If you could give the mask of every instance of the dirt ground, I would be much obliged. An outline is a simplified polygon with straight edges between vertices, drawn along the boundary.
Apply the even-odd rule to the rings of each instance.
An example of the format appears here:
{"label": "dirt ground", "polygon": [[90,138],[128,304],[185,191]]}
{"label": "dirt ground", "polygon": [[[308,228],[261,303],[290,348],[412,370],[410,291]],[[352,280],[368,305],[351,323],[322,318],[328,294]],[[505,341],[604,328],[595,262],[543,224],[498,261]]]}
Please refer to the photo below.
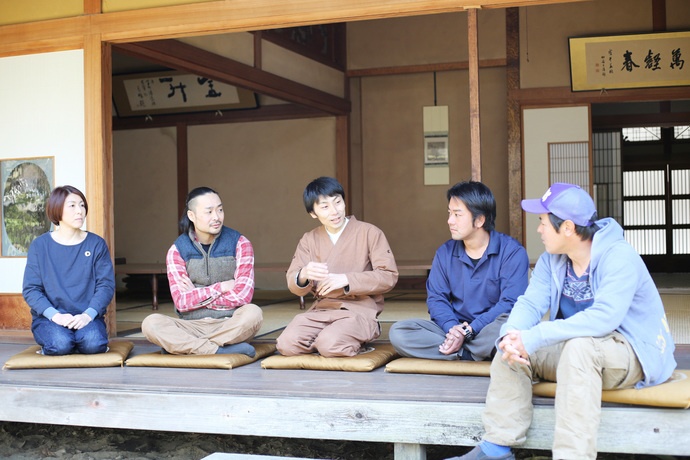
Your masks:
{"label": "dirt ground", "polygon": [[[291,457],[343,460],[393,460],[393,444],[275,438],[129,430],[0,422],[0,459],[16,460],[52,459],[61,460],[147,460],[160,459],[183,460],[199,460],[215,452],[245,453]],[[439,446],[427,446],[427,460],[439,460],[466,452],[470,448]],[[640,455],[600,454],[599,460],[658,460],[687,459],[690,457],[664,457]],[[551,458],[548,452],[519,450],[515,452],[518,459],[546,460]]]}

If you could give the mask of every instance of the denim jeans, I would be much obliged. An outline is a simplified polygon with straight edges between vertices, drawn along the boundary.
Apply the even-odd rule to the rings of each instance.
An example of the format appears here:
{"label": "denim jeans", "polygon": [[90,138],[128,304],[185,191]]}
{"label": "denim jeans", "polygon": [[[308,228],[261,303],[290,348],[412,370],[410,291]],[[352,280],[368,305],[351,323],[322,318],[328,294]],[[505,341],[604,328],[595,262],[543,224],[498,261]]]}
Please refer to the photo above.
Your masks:
{"label": "denim jeans", "polygon": [[37,344],[41,346],[44,355],[63,355],[76,353],[87,354],[104,353],[107,349],[108,340],[106,326],[103,318],[99,316],[82,328],[77,330],[73,330],[59,325],[44,317],[38,317],[33,320],[32,325],[32,333]]}

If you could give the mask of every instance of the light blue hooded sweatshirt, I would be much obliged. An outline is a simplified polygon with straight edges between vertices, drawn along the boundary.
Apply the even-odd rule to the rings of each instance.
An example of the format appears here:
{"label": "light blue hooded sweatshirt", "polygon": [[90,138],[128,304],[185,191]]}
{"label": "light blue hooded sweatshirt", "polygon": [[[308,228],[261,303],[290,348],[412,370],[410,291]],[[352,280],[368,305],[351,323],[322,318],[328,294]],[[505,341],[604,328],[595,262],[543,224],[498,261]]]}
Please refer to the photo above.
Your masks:
{"label": "light blue hooded sweatshirt", "polygon": [[[556,319],[566,273],[567,256],[563,254],[552,255],[544,252],[537,263],[525,294],[518,298],[508,320],[501,329],[500,338],[510,330],[520,330],[525,350],[530,354],[539,349],[576,337],[600,337],[615,331],[620,332],[630,343],[636,354],[644,372],[644,380],[637,382],[636,389],[666,382],[677,365],[673,355],[675,348],[659,293],[643,261],[632,246],[623,238],[623,230],[617,222],[609,217],[595,222],[601,229],[595,233],[592,244],[590,264],[590,282],[595,300],[590,307],[566,319]],[[549,321],[540,321],[550,308]]]}

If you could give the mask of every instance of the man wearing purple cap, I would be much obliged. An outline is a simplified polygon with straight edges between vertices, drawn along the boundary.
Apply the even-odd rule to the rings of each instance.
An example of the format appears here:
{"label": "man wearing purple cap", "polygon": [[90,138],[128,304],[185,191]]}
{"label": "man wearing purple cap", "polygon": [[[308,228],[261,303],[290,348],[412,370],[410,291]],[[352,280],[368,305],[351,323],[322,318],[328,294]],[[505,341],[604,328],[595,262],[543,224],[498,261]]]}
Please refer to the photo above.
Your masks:
{"label": "man wearing purple cap", "polygon": [[[453,459],[516,459],[510,448],[524,443],[532,416],[532,381],[539,380],[558,382],[555,403],[556,423],[552,450],[554,459],[595,459],[602,390],[648,387],[662,383],[670,377],[676,365],[673,354],[675,348],[668,326],[661,298],[642,259],[623,237],[623,229],[611,217],[598,220],[593,200],[577,185],[554,183],[541,199],[522,200],[522,209],[540,215],[539,231],[546,250],[539,259],[525,294],[519,297],[507,321],[501,329],[497,346],[499,350],[491,365],[491,381],[482,418],[486,433],[482,442],[466,455]],[[540,321],[548,311],[550,321]]]}

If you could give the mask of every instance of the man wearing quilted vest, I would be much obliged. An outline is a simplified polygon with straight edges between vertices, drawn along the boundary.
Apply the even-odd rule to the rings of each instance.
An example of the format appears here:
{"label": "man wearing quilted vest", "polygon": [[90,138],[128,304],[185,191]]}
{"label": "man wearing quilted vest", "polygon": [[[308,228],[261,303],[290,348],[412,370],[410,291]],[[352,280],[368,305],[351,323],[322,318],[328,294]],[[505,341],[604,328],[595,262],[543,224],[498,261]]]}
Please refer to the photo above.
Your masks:
{"label": "man wearing quilted vest", "polygon": [[186,211],[179,223],[181,234],[168,251],[166,259],[168,279],[178,318],[157,314],[150,315],[142,322],[142,331],[148,340],[162,347],[166,353],[200,355],[230,353],[240,353],[253,357],[256,351],[247,341],[251,340],[261,327],[263,317],[260,307],[250,303],[253,295],[254,285],[254,257],[251,242],[237,231],[223,225],[224,215],[221,199],[215,191],[207,187],[198,187],[190,192],[186,201]]}

